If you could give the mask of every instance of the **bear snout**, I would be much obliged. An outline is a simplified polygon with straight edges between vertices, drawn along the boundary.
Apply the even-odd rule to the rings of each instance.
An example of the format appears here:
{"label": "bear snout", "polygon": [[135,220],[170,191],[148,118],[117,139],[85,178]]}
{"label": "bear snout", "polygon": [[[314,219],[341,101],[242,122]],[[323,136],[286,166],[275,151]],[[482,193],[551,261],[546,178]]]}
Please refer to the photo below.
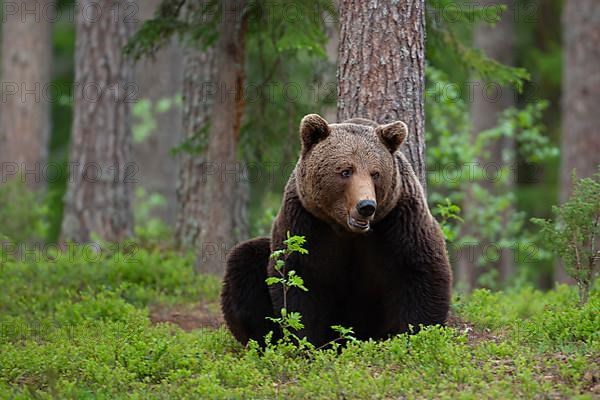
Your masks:
{"label": "bear snout", "polygon": [[366,199],[365,200],[361,200],[357,203],[354,208],[349,211],[347,218],[347,225],[352,232],[359,233],[363,233],[369,231],[370,227],[370,223],[373,219],[377,206],[376,200]]}
{"label": "bear snout", "polygon": [[373,216],[376,210],[377,205],[375,201],[370,199],[368,200],[362,200],[357,203],[356,208],[360,216],[367,218]]}

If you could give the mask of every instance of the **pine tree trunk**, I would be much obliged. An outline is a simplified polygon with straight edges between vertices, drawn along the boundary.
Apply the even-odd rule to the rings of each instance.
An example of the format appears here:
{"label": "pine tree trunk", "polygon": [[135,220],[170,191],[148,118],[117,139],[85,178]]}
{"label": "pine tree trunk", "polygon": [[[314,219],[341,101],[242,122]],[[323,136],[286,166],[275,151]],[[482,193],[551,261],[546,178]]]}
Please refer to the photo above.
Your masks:
{"label": "pine tree trunk", "polygon": [[[132,233],[131,188],[133,182],[137,177],[137,171],[131,160],[131,126],[130,103],[135,100],[135,86],[132,82],[132,66],[122,53],[123,47],[131,36],[135,23],[124,14],[127,9],[127,0],[111,1],[99,3],[92,0],[85,0],[77,2],[76,23],[75,79],[77,84],[75,92],[74,118],[71,142],[70,171],[62,233],[64,240],[89,241],[95,232],[100,239],[111,242],[121,241]],[[101,7],[99,18],[92,18],[81,10]]]}
{"label": "pine tree trunk", "polygon": [[[596,0],[566,0],[563,15],[563,93],[562,102],[561,187],[560,195],[561,202],[567,200],[572,191],[572,172],[575,168],[578,178],[589,177],[596,172],[600,163],[600,114],[599,110],[600,98],[600,48],[598,44],[600,40],[600,3]],[[568,280],[561,264],[557,264],[554,280],[563,281]]]}
{"label": "pine tree trunk", "polygon": [[[5,4],[4,9],[2,39],[2,59],[1,80],[2,106],[0,114],[0,161],[4,166],[4,170],[13,172],[32,189],[38,189],[45,186],[47,154],[47,149],[51,124],[50,117],[49,92],[52,58],[51,23],[41,12],[51,1],[18,0]],[[34,11],[26,14],[26,10]],[[7,172],[6,178],[11,178]]]}
{"label": "pine tree trunk", "polygon": [[[169,225],[174,226],[176,221],[177,205],[176,195],[178,170],[176,161],[170,151],[180,143],[182,136],[182,126],[181,107],[172,104],[168,111],[158,111],[157,106],[161,100],[168,99],[175,101],[176,96],[180,95],[182,86],[183,64],[183,51],[174,38],[169,45],[157,51],[153,57],[138,61],[135,70],[135,81],[138,88],[138,100],[149,100],[153,106],[153,117],[156,123],[155,129],[141,142],[134,140],[133,151],[134,160],[139,172],[136,186],[144,188],[148,194],[153,193],[161,195],[166,201],[165,207],[158,208],[153,211],[153,216],[159,218]],[[155,11],[162,0],[138,0],[140,12],[139,19],[139,26],[146,20],[153,17]]]}
{"label": "pine tree trunk", "polygon": [[595,173],[600,163],[600,113],[598,109],[600,102],[600,49],[598,45],[600,38],[600,3],[596,0],[566,0],[563,18],[564,39],[562,116],[563,120],[561,182],[561,201],[567,200],[572,188],[572,172],[575,168],[578,178],[589,177]]}
{"label": "pine tree trunk", "polygon": [[424,187],[426,183],[425,156],[424,83],[424,68],[425,54],[424,39],[425,33],[424,0],[400,0],[395,2],[358,1],[342,0],[340,6],[340,33],[338,79],[338,122],[355,117],[365,117],[380,123],[402,120],[408,125],[409,135],[402,149]]}
{"label": "pine tree trunk", "polygon": [[[501,20],[494,26],[482,23],[475,28],[474,35],[474,46],[484,52],[488,57],[506,65],[514,65],[514,0],[483,0],[479,5],[485,7],[500,4],[506,5],[507,9],[502,15]],[[495,127],[501,112],[515,104],[515,94],[511,87],[501,87],[493,82],[474,81],[473,86],[471,109],[472,130],[473,142],[482,131]],[[480,238],[481,242],[477,245],[473,245],[462,251],[457,261],[457,281],[466,284],[467,289],[472,289],[476,285],[477,277],[480,273],[477,269],[477,261],[480,256],[488,257],[493,254],[492,249],[497,248],[497,243],[491,243]],[[479,166],[493,173],[509,162],[514,164],[509,166],[510,171],[514,171],[515,156],[515,144],[513,139],[504,137],[485,149],[492,155],[489,160],[476,160]],[[514,253],[508,249],[499,250],[498,260],[487,260],[498,271],[498,282],[506,282],[514,269]],[[507,183],[500,188],[497,182],[490,180],[484,181],[480,184],[492,193],[502,194],[514,190],[514,177],[510,176]],[[471,183],[467,182],[465,203],[462,210],[468,210],[474,207],[481,207],[474,198],[474,194],[470,191]],[[477,223],[467,219],[463,225],[466,235],[477,235],[471,228]],[[508,220],[508,215],[515,210],[508,210],[503,215],[504,225]]]}
{"label": "pine tree trunk", "polygon": [[[216,71],[215,48],[210,48],[204,51],[193,48],[186,48],[184,56],[183,103],[183,129],[186,141],[202,136],[205,141],[208,136],[213,100],[208,84],[215,82]],[[206,181],[206,156],[203,148],[198,152],[183,151],[179,158],[179,176],[177,186],[177,198],[178,202],[176,234],[176,241],[181,249],[190,250],[199,245],[200,231],[204,220],[202,211],[206,205],[203,195]]]}
{"label": "pine tree trunk", "polygon": [[218,93],[212,107],[209,141],[206,157],[206,182],[205,186],[202,221],[204,227],[200,230],[199,255],[196,265],[197,272],[222,274],[224,270],[225,255],[239,237],[246,234],[244,206],[246,189],[241,168],[236,156],[240,129],[244,106],[243,100],[244,68],[246,18],[245,1],[225,0],[221,2],[222,13],[218,40],[215,47],[217,71],[216,78]]}

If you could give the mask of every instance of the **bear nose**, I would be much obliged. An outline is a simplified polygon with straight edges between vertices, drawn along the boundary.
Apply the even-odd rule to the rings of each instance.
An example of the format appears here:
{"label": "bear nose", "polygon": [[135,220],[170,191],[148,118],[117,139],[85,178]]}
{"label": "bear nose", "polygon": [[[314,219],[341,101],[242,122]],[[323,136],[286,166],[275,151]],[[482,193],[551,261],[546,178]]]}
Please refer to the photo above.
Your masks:
{"label": "bear nose", "polygon": [[373,200],[362,200],[360,201],[359,201],[356,207],[359,214],[363,217],[369,217],[373,215],[375,213],[376,209],[376,202]]}

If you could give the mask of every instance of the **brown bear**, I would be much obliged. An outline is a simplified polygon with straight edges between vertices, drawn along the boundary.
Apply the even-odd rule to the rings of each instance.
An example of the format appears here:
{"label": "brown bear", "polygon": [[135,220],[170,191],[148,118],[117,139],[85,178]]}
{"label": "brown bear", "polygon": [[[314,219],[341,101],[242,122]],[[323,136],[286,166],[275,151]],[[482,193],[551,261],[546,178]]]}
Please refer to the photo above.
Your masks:
{"label": "brown bear", "polygon": [[278,316],[283,305],[283,291],[280,285],[266,286],[265,278],[277,275],[269,253],[282,248],[287,234],[306,236],[308,255],[292,253],[286,261],[286,269],[296,271],[304,280],[307,292],[291,288],[287,294],[287,310],[301,312],[304,328],[296,334],[318,347],[338,337],[332,325],[353,327],[357,339],[378,339],[409,331],[409,326],[444,324],[449,310],[452,276],[442,232],[429,211],[422,188],[408,161],[398,149],[407,135],[407,126],[401,121],[383,125],[364,119],[353,119],[337,124],[329,124],[320,116],[312,114],[303,118],[300,128],[302,146],[300,158],[287,183],[281,208],[272,228],[271,238],[257,238],[237,245],[228,257],[221,302],[226,323],[237,340],[244,344],[250,339],[260,341],[271,330],[278,336],[278,329],[266,317]]}

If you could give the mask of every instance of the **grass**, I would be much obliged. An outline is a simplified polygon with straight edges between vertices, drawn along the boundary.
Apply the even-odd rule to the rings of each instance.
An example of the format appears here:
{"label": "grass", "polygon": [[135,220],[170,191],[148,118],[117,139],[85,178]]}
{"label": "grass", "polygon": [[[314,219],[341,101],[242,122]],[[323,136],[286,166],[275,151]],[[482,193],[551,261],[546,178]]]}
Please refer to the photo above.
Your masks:
{"label": "grass", "polygon": [[216,314],[220,282],[213,277],[195,276],[191,259],[163,251],[140,250],[132,257],[117,253],[91,258],[80,253],[50,261],[48,257],[22,261],[2,260],[0,264],[0,399],[59,398],[87,399],[210,398],[310,399],[403,398],[477,399],[488,398],[570,398],[591,399],[600,397],[600,297],[598,288],[593,291],[588,305],[579,307],[576,289],[562,285],[546,294],[528,287],[503,292],[477,291],[467,297],[456,297],[449,327],[430,327],[413,336],[400,335],[385,341],[373,341],[350,344],[343,351],[321,350],[298,356],[289,346],[272,347],[263,352],[256,347],[242,348],[213,315],[210,323],[200,314]]}

